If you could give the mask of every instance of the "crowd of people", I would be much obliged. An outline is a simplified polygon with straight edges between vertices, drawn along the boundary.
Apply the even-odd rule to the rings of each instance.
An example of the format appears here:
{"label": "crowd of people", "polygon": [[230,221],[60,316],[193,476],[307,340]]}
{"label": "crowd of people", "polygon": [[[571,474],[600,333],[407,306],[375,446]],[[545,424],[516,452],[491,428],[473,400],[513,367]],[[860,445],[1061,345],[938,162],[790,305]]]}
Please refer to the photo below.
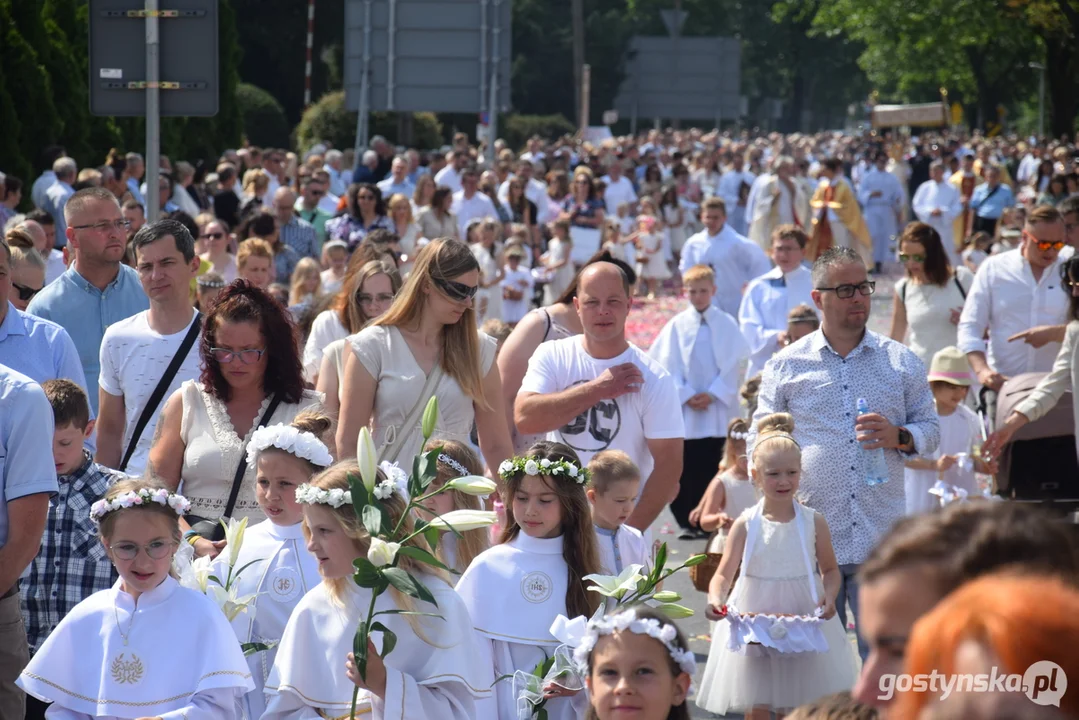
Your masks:
{"label": "crowd of people", "polygon": [[[348,718],[355,689],[373,718],[531,718],[510,680],[573,646],[581,682],[545,685],[541,707],[548,718],[688,718],[688,703],[718,714],[915,718],[970,713],[962,698],[887,689],[904,673],[1022,673],[1037,660],[1079,677],[1073,649],[1079,629],[1079,550],[1069,526],[1044,510],[1005,499],[1009,447],[1022,427],[1046,417],[1079,377],[1079,153],[1073,143],[929,133],[917,138],[866,133],[770,136],[681,130],[589,143],[533,138],[519,152],[498,141],[493,165],[462,135],[436,152],[396,148],[378,136],[360,157],[318,144],[302,153],[246,146],[207,164],[168,161],[151,177],[139,154],[111,152],[100,167],[79,169],[59,146],[44,151],[49,170],[27,187],[34,209],[21,214],[23,181],[5,176],[0,208],[0,593],[0,716],[7,718]],[[415,601],[399,587],[375,600],[351,576],[377,545],[344,497],[364,461],[364,431],[370,430],[383,482],[437,448],[438,486],[468,475],[494,478],[498,532],[468,529],[431,545],[419,534],[395,562],[434,592]],[[706,669],[693,696],[694,655],[674,622],[646,606],[621,609],[590,590],[591,577],[653,567],[658,555],[651,528],[668,508],[680,534],[708,556],[696,608],[714,622]],[[412,515],[396,493],[380,499],[383,522],[404,526],[486,506],[466,492],[451,491]],[[666,296],[683,299],[647,349],[631,343],[626,326],[632,308]],[[183,571],[183,557],[221,575],[251,563],[242,587],[218,603]],[[382,648],[359,671],[352,637],[368,603],[386,614]],[[897,275],[888,336],[868,329],[873,293]],[[557,617],[588,619],[586,634],[571,641],[554,633]],[[145,181],[159,182],[161,208],[147,213]],[[1078,694],[1063,694],[1061,709],[1079,713]],[[1034,596],[1055,612],[1034,613],[1022,598]],[[241,642],[262,646],[245,659]]]}

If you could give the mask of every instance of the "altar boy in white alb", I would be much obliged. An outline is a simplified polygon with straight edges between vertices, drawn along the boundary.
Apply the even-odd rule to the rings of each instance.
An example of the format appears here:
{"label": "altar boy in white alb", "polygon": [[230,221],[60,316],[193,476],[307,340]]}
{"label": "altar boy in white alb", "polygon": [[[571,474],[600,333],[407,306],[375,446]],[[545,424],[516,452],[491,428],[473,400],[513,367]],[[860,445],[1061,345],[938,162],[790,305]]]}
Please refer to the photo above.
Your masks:
{"label": "altar boy in white alb", "polygon": [[50,705],[47,714],[49,720],[66,720],[155,718],[159,720],[218,720],[236,717],[238,700],[253,687],[247,664],[226,619],[215,603],[197,591],[182,587],[170,574],[173,555],[181,539],[177,518],[190,507],[187,499],[146,481],[119,481],[89,511],[99,525],[102,541],[121,578],[113,588],[95,593],[76,606],[48,637],[16,682],[24,691]]}
{"label": "altar boy in white alb", "polygon": [[929,225],[938,231],[952,267],[963,265],[954,235],[955,220],[963,213],[963,207],[958,190],[950,183],[944,180],[945,167],[942,161],[934,160],[930,165],[930,179],[917,187],[912,203],[913,209],[919,220]]}
{"label": "altar boy in white alb", "polygon": [[802,229],[790,224],[777,227],[772,236],[771,253],[776,267],[750,282],[744,293],[738,315],[741,331],[750,348],[750,361],[745,377],[751,378],[760,373],[769,358],[788,344],[787,330],[789,311],[803,303],[813,308],[811,271],[803,264],[808,237]]}
{"label": "altar boy in white alb", "polygon": [[670,508],[685,537],[695,536],[688,516],[699,502],[718,469],[730,416],[738,411],[739,370],[741,361],[749,355],[749,348],[732,316],[712,306],[712,298],[716,291],[714,272],[707,265],[696,265],[683,273],[683,284],[689,296],[691,306],[674,317],[662,329],[648,352],[673,378],[682,408],[685,436],[682,472],[679,491]]}

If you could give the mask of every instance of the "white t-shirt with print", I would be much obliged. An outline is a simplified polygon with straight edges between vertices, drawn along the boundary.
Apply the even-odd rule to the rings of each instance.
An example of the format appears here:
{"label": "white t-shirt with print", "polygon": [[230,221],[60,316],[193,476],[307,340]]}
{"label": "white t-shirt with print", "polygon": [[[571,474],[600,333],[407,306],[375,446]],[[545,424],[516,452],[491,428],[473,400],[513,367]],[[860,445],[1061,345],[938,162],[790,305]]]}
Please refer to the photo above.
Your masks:
{"label": "white t-shirt with print", "polygon": [[549,440],[565,443],[576,451],[585,466],[597,452],[612,449],[625,451],[639,468],[642,480],[646,482],[655,467],[646,442],[650,439],[684,438],[683,418],[675,383],[667,371],[632,343],[626,351],[611,359],[595,359],[584,350],[582,335],[541,344],[530,360],[520,391],[545,394],[561,392],[571,387],[597,378],[608,368],[629,362],[638,366],[645,380],[641,389],[610,400],[601,401],[566,425],[547,434]]}
{"label": "white t-shirt with print", "polygon": [[[125,427],[120,459],[126,452],[133,431],[150,396],[181,345],[191,325],[174,334],[162,335],[152,330],[148,322],[148,311],[144,311],[107,327],[101,343],[99,388],[113,396],[123,396],[125,405]],[[138,440],[135,450],[124,472],[130,475],[141,475],[144,471],[156,425],[161,411],[170,396],[184,381],[198,379],[200,372],[200,339],[196,339]]]}

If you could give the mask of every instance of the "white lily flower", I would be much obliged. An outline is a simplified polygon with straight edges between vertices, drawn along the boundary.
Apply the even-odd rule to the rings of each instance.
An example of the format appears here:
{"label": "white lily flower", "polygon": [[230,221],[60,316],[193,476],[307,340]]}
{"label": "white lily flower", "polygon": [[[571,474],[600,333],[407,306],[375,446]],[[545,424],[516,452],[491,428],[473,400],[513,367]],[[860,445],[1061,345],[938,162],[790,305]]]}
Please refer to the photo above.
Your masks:
{"label": "white lily flower", "polygon": [[455,510],[432,519],[427,527],[433,527],[441,531],[455,530],[461,532],[489,526],[497,523],[497,514],[492,511],[483,511],[467,510]]}
{"label": "white lily flower", "polygon": [[497,489],[497,485],[491,480],[482,476],[470,475],[450,480],[446,483],[446,487],[452,490],[456,490],[466,494],[487,497]]}
{"label": "white lily flower", "polygon": [[191,563],[191,569],[198,586],[198,590],[206,595],[210,576],[212,573],[212,560],[210,556],[209,555],[198,557]]}
{"label": "white lily flower", "polygon": [[215,583],[208,587],[207,595],[214,600],[231,623],[239,614],[246,612],[257,594],[252,594],[240,597],[236,585],[227,591]]}
{"label": "white lily flower", "polygon": [[619,575],[615,576],[595,574],[588,575],[583,578],[597,584],[586,588],[607,597],[611,597],[619,600],[628,592],[635,590],[638,582],[643,578],[639,571],[644,567],[640,564],[631,564],[623,569]]}
{"label": "white lily flower", "polygon": [[234,568],[236,564],[242,544],[245,531],[248,524],[248,517],[241,520],[230,519],[226,526],[222,520],[221,524],[225,527],[226,543],[229,553],[229,567]]}
{"label": "white lily flower", "polygon": [[362,482],[369,492],[374,490],[377,480],[378,457],[376,448],[369,430],[366,426],[360,429],[357,445],[357,461],[359,466]]}
{"label": "white lily flower", "polygon": [[386,542],[376,537],[371,537],[367,558],[375,567],[384,567],[392,563],[400,547],[400,543]]}

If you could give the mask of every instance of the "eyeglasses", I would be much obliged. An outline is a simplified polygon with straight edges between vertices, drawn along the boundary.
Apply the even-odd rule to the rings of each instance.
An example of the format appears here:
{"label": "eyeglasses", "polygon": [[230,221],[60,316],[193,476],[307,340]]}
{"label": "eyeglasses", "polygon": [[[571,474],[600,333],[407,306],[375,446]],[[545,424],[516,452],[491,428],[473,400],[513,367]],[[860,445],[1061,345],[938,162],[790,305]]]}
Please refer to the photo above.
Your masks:
{"label": "eyeglasses", "polygon": [[309,194],[313,197],[319,197],[325,194],[325,191],[319,190],[309,190],[308,193]]}
{"label": "eyeglasses", "polygon": [[240,351],[236,351],[225,348],[211,348],[210,352],[213,358],[218,362],[224,364],[230,363],[235,357],[239,357],[242,364],[249,365],[258,362],[266,351],[263,349],[249,349]]}
{"label": "eyeglasses", "polygon": [[225,233],[221,232],[215,232],[211,233],[207,233],[200,236],[200,239],[209,239],[214,240],[221,239],[225,237]]}
{"label": "eyeglasses", "polygon": [[856,285],[854,284],[846,284],[833,287],[821,287],[816,289],[821,292],[828,291],[834,291],[838,299],[848,299],[853,297],[856,290],[863,296],[867,296],[872,295],[875,291],[875,282],[871,281],[867,281]]}
{"label": "eyeglasses", "polygon": [[357,296],[358,303],[362,306],[369,306],[376,303],[381,304],[386,304],[392,302],[395,296],[389,293],[380,293],[374,296],[365,294],[361,294]]}
{"label": "eyeglasses", "polygon": [[110,545],[109,548],[117,558],[128,561],[136,559],[140,550],[145,550],[146,554],[152,559],[158,560],[163,559],[171,553],[173,546],[177,543],[164,541],[154,541],[149,544],[144,546],[133,543],[120,543],[116,545]]}
{"label": "eyeglasses", "polygon": [[35,289],[12,282],[12,286],[19,292],[19,299],[22,301],[30,301],[42,288]]}
{"label": "eyeglasses", "polygon": [[442,292],[447,295],[450,299],[462,302],[474,298],[478,290],[478,286],[472,286],[457,282],[435,277],[431,278]]}
{"label": "eyeglasses", "polygon": [[103,221],[98,223],[85,225],[73,226],[69,226],[73,229],[93,229],[101,233],[107,232],[111,229],[115,229],[122,232],[126,232],[130,229],[131,225],[130,221],[123,219],[112,221]]}
{"label": "eyeglasses", "polygon": [[366,200],[375,201],[376,197],[371,194],[361,194],[357,195],[357,200]]}
{"label": "eyeglasses", "polygon": [[902,262],[907,262],[911,261],[916,262],[924,262],[927,256],[920,254],[900,254],[898,259]]}

